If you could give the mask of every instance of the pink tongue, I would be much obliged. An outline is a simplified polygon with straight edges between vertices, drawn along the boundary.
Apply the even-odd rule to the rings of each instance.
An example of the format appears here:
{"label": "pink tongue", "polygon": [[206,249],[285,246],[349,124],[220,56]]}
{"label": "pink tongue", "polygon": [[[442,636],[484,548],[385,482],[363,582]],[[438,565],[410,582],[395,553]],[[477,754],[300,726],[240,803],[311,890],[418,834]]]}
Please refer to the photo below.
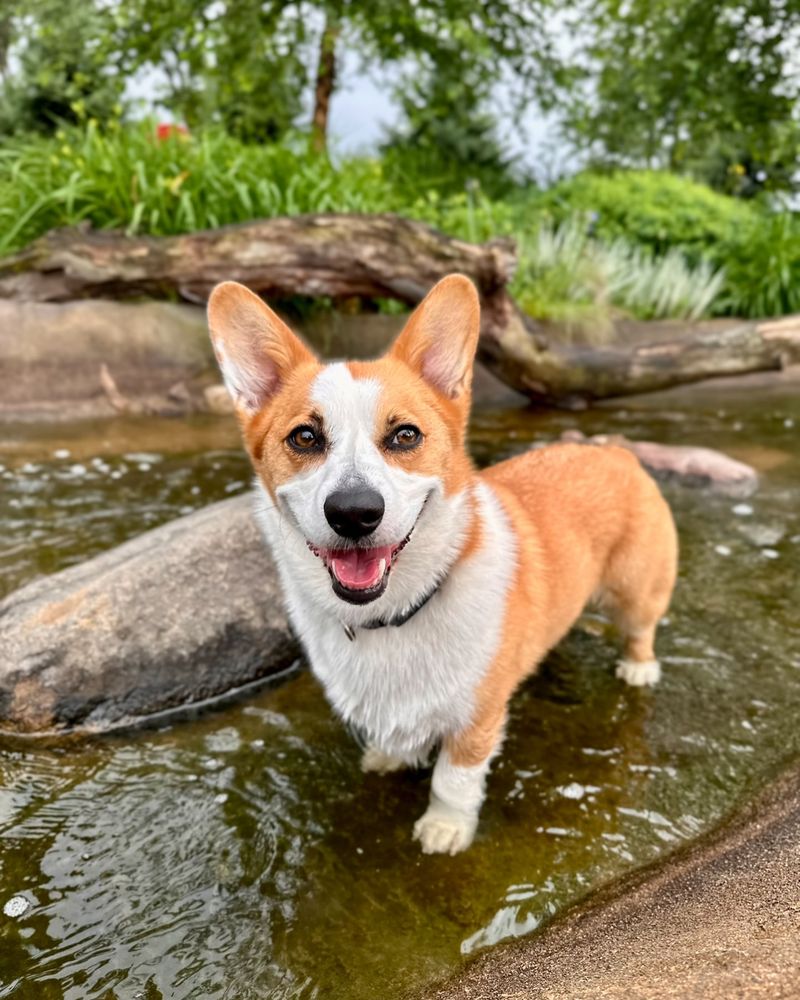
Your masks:
{"label": "pink tongue", "polygon": [[[350,589],[368,589],[380,583],[385,567],[389,565],[392,549],[391,545],[366,550],[356,549],[338,551],[330,554],[330,564],[332,571],[339,582],[344,586]],[[381,567],[381,560],[385,560],[385,566]]]}

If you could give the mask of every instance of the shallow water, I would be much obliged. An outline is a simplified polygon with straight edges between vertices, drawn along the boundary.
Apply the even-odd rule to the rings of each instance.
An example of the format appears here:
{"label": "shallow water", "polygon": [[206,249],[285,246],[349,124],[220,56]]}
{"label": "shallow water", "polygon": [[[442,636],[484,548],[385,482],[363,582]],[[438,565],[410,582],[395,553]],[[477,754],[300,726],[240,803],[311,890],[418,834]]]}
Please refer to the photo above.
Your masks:
{"label": "shallow water", "polygon": [[[507,747],[493,770],[477,842],[459,858],[423,858],[410,840],[411,825],[426,803],[428,775],[361,776],[356,745],[333,717],[313,679],[305,672],[240,704],[158,730],[43,743],[7,738],[0,744],[0,907],[19,894],[32,904],[22,916],[0,916],[0,997],[130,998],[398,998],[455,969],[467,954],[509,936],[532,931],[596,886],[667,852],[711,825],[800,750],[800,626],[798,618],[800,551],[800,401],[790,395],[753,394],[739,399],[716,390],[685,396],[683,413],[669,396],[579,415],[544,415],[528,411],[480,412],[473,423],[473,448],[480,462],[513,453],[570,427],[725,448],[765,469],[760,492],[745,502],[667,485],[682,537],[680,588],[658,643],[666,676],[655,693],[624,689],[612,676],[614,649],[600,619],[588,617],[514,699]],[[118,435],[84,426],[40,433],[3,428],[4,491],[0,500],[0,581],[7,587],[68,564],[184,510],[243,488],[249,474],[230,431],[202,421],[183,425],[123,426]]]}

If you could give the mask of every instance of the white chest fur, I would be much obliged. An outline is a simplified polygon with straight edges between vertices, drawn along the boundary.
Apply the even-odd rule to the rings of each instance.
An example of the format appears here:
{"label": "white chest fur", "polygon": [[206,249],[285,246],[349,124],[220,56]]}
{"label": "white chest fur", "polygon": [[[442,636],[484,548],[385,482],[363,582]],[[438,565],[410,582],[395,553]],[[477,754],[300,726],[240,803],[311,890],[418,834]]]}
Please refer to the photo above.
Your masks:
{"label": "white chest fur", "polygon": [[[506,594],[514,574],[516,561],[515,539],[503,508],[488,486],[479,483],[475,488],[476,508],[482,523],[481,545],[472,555],[452,566],[436,595],[405,624],[370,630],[355,627],[355,639],[350,641],[342,625],[345,615],[336,616],[327,600],[323,604],[309,598],[317,588],[303,577],[313,569],[306,555],[289,542],[286,525],[275,507],[258,513],[280,570],[291,620],[306,649],[313,672],[319,678],[335,710],[347,723],[361,729],[368,741],[391,755],[408,759],[424,757],[431,746],[446,734],[458,731],[471,721],[476,689],[492,661],[500,641]],[[422,530],[402,554],[396,569],[416,545],[413,564],[421,569],[428,547]],[[418,597],[422,595],[441,567],[435,563],[419,574]],[[438,523],[438,531],[458,531],[458,525]],[[391,582],[386,597],[391,599]]]}

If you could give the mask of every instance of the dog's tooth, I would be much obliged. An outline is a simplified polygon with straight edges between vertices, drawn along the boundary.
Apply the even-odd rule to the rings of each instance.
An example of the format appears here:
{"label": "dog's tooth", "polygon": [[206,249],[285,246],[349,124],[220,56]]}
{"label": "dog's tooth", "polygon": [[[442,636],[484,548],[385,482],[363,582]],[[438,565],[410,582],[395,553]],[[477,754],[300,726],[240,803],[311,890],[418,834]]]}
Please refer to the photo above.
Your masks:
{"label": "dog's tooth", "polygon": [[386,558],[381,558],[379,565],[379,576],[383,578],[386,568]]}

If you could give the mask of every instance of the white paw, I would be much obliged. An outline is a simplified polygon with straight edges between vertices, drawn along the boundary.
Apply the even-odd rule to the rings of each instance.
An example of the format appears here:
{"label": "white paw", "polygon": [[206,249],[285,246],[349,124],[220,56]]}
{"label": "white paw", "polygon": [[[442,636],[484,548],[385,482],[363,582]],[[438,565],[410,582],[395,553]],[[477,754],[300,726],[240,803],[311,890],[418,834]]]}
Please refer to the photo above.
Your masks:
{"label": "white paw", "polygon": [[638,662],[626,659],[622,659],[618,664],[616,670],[616,676],[632,686],[654,686],[660,680],[661,674],[660,663],[656,660]]}
{"label": "white paw", "polygon": [[419,841],[423,852],[427,854],[447,854],[454,855],[468,848],[472,842],[477,824],[477,818],[465,813],[437,808],[429,808],[427,812],[415,823],[413,834],[414,839]]}
{"label": "white paw", "polygon": [[404,760],[386,753],[374,746],[368,746],[364,752],[361,759],[361,770],[366,773],[372,772],[380,774],[385,774],[398,771],[408,766]]}

